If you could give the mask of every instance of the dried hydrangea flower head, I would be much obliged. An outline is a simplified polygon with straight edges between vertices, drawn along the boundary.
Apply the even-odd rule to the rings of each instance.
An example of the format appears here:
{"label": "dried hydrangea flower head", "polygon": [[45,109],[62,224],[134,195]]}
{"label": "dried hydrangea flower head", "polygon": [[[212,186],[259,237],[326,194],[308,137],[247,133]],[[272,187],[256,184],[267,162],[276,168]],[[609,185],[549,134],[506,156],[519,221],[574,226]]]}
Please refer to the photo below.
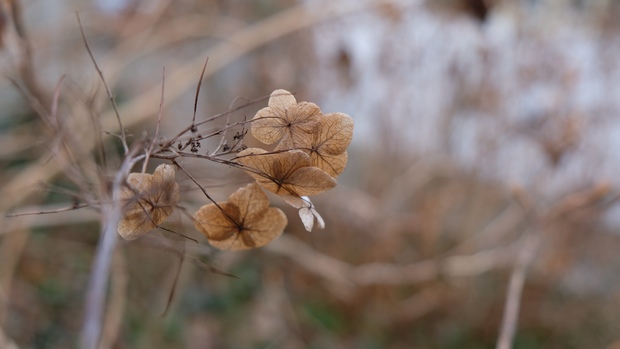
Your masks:
{"label": "dried hydrangea flower head", "polygon": [[324,171],[317,167],[310,166],[310,158],[308,154],[301,150],[293,150],[271,153],[259,148],[248,148],[238,154],[237,158],[237,162],[243,165],[246,172],[256,179],[257,182],[266,189],[274,193],[281,195],[303,196],[319,194],[336,186],[336,180]]}
{"label": "dried hydrangea flower head", "polygon": [[175,166],[167,164],[162,164],[157,167],[153,174],[143,173],[131,173],[127,178],[127,185],[122,189],[121,196],[123,203],[122,211],[123,216],[118,225],[117,231],[125,240],[134,240],[144,235],[165,221],[172,213],[179,200],[179,186],[175,181],[176,170]]}
{"label": "dried hydrangea flower head", "polygon": [[281,141],[275,149],[291,149],[296,148],[303,144],[309,144],[316,124],[321,114],[319,107],[315,103],[303,102],[297,103],[295,98],[290,92],[280,89],[272,93],[268,103],[268,107],[259,110],[252,121],[251,131],[253,136],[258,140],[266,144],[271,144]]}
{"label": "dried hydrangea flower head", "polygon": [[269,207],[269,201],[266,195],[260,188],[258,184],[255,182],[239,189],[228,197],[228,201],[208,204],[200,208],[194,216],[195,227],[206,236],[210,244],[217,248],[224,250],[244,250],[264,246],[282,234],[287,224],[287,219],[284,213],[278,208]]}
{"label": "dried hydrangea flower head", "polygon": [[297,208],[305,228],[309,231],[317,224],[320,228],[324,228],[324,222],[307,196],[318,194],[333,188],[336,184],[335,177],[341,174],[346,166],[348,158],[347,149],[352,139],[354,126],[353,118],[343,113],[322,114],[318,106],[312,103],[304,102],[298,103],[293,95],[288,91],[280,89],[271,94],[267,107],[260,110],[252,120],[251,130],[254,137],[265,144],[277,144],[273,153],[259,148],[250,148],[239,153],[236,160],[248,174],[252,176],[264,188],[279,195],[290,205]]}
{"label": "dried hydrangea flower head", "polygon": [[288,91],[280,89],[272,93],[267,107],[260,110],[253,119],[251,128],[253,136],[258,140],[266,144],[272,144],[280,140],[275,150],[303,149],[310,155],[311,165],[319,168],[336,178],[345,168],[348,158],[346,150],[352,139],[354,124],[352,118],[343,113],[322,114],[318,106],[312,103],[303,102],[297,103],[294,96]]}

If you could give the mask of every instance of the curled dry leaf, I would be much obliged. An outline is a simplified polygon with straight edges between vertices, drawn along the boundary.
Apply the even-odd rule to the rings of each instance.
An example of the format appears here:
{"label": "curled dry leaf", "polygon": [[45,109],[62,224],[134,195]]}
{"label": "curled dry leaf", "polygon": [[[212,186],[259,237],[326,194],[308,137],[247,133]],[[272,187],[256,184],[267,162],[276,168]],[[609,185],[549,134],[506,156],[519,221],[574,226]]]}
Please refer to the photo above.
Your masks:
{"label": "curled dry leaf", "polygon": [[320,215],[316,210],[313,204],[307,196],[300,197],[288,195],[289,196],[282,196],[283,200],[293,207],[298,209],[299,216],[303,223],[305,228],[310,233],[314,227],[315,221],[320,229],[325,229],[325,223],[323,219]]}
{"label": "curled dry leaf", "polygon": [[123,204],[122,210],[123,216],[118,225],[117,231],[125,240],[134,240],[144,235],[165,221],[172,213],[179,200],[179,187],[175,180],[176,169],[173,165],[163,164],[157,167],[153,174],[139,173],[131,173],[127,179],[127,186],[122,188],[121,197]]}
{"label": "curled dry leaf", "polygon": [[276,149],[290,149],[295,148],[303,144],[309,144],[316,124],[321,116],[320,108],[315,104],[307,102],[297,103],[294,96],[290,92],[280,89],[272,93],[268,103],[268,107],[259,110],[253,119],[251,129],[253,136],[258,140],[266,144],[271,144],[280,141]]}
{"label": "curled dry leaf", "polygon": [[195,227],[206,236],[210,244],[217,248],[224,250],[244,250],[264,246],[282,234],[283,230],[287,224],[287,219],[284,213],[278,208],[269,207],[269,200],[256,182],[239,189],[230,196],[227,202],[212,203],[202,207],[195,213]]}
{"label": "curled dry leaf", "polygon": [[238,163],[244,165],[244,170],[249,174],[256,179],[258,183],[268,190],[280,195],[305,196],[318,194],[333,188],[336,184],[336,180],[326,172],[317,167],[310,166],[310,158],[308,154],[301,150],[292,150],[274,153],[270,153],[262,149],[256,148],[248,148],[238,154],[237,159]]}
{"label": "curled dry leaf", "polygon": [[335,177],[342,173],[346,165],[348,156],[346,150],[352,140],[354,124],[353,119],[344,113],[330,113],[322,116],[319,123],[315,127],[311,140],[306,149],[310,151],[310,157],[311,165],[318,167]]}

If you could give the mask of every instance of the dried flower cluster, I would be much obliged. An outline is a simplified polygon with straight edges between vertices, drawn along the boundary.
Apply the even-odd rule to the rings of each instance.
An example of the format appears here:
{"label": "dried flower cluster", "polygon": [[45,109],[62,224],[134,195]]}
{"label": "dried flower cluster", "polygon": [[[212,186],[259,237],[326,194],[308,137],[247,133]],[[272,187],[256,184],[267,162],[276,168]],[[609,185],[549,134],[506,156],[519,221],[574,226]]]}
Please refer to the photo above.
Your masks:
{"label": "dried flower cluster", "polygon": [[251,130],[254,137],[265,144],[272,144],[278,142],[275,150],[286,150],[301,149],[309,155],[311,166],[321,169],[332,177],[337,177],[345,168],[347,161],[347,149],[352,139],[354,123],[348,115],[341,113],[322,114],[318,106],[312,103],[306,102],[297,103],[294,96],[290,92],[283,90],[277,90],[272,93],[267,107],[260,110],[254,117]]}
{"label": "dried flower cluster", "polygon": [[[271,95],[267,107],[260,110],[251,121],[251,133],[259,141],[266,144],[276,144],[273,151],[257,148],[242,149],[229,164],[242,169],[257,181],[237,190],[224,202],[213,202],[200,208],[193,217],[195,227],[206,236],[210,244],[217,248],[227,250],[242,250],[263,246],[281,235],[287,223],[287,218],[280,209],[269,206],[269,200],[261,187],[278,195],[286,202],[299,210],[300,217],[306,229],[310,232],[316,223],[322,229],[325,223],[308,197],[335,188],[337,176],[343,172],[347,162],[347,148],[351,141],[354,126],[353,121],[348,115],[341,113],[322,114],[318,106],[308,102],[298,102],[290,92],[276,89]],[[130,174],[122,194],[124,202],[124,216],[118,227],[119,233],[126,239],[136,239],[158,226],[170,215],[179,198],[177,185],[175,181],[175,167],[171,165],[160,165],[153,174]]]}
{"label": "dried flower cluster", "polygon": [[322,114],[319,107],[315,104],[307,102],[298,103],[293,95],[285,90],[277,90],[272,93],[267,107],[260,110],[253,119],[251,130],[253,137],[266,144],[277,144],[273,153],[259,148],[248,148],[238,154],[237,161],[244,166],[245,171],[267,190],[279,195],[288,203],[299,210],[299,214],[306,229],[311,231],[316,221],[321,229],[325,226],[323,220],[315,209],[308,196],[318,194],[333,188],[336,184],[335,177],[342,173],[347,163],[347,149],[352,139],[354,123],[348,115],[341,113]]}

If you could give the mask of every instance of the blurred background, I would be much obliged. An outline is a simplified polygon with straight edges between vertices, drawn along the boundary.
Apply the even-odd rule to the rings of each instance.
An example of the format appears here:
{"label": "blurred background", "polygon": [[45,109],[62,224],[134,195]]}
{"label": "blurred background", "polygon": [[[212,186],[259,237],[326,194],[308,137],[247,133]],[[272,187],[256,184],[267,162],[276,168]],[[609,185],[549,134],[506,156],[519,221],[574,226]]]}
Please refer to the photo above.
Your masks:
{"label": "blurred background", "polygon": [[[75,12],[79,13],[91,50],[116,98],[123,123],[134,140],[154,132],[165,65],[165,92],[161,133],[170,139],[190,123],[201,67],[209,57],[198,105],[199,121],[241,103],[237,98],[257,99],[280,87],[296,93],[297,100],[317,103],[325,113],[342,112],[352,115],[356,126],[347,167],[335,189],[312,199],[328,227],[308,234],[294,211],[275,198],[271,201],[286,212],[290,222],[283,236],[264,248],[243,252],[215,252],[181,215],[171,220],[177,229],[200,240],[200,244],[185,243],[184,252],[237,278],[221,275],[183,262],[174,294],[170,295],[181,258],[156,242],[121,242],[113,261],[101,348],[493,348],[499,340],[507,299],[519,300],[514,348],[620,348],[620,212],[617,204],[620,134],[620,2],[613,0],[435,0],[431,1],[219,0],[0,0],[0,55],[0,195],[0,345],[4,348],[67,348],[75,346],[81,330],[85,291],[99,234],[98,214],[90,209],[43,215],[5,217],[5,213],[38,211],[72,206],[74,184],[52,152],[58,136],[46,131],[33,96],[47,107],[58,94],[58,109],[67,119],[66,135],[78,136],[86,154],[92,154],[92,135],[104,135],[112,168],[119,152],[117,124],[104,89],[81,38]],[[225,166],[185,159],[185,163],[216,199],[222,200],[250,178]],[[191,212],[207,202],[189,180],[181,175],[182,205]],[[264,100],[232,114],[235,121],[250,117],[267,104]],[[92,129],[92,117],[102,120],[100,133]],[[170,310],[161,316],[171,295]],[[523,293],[509,293],[509,284]]]}

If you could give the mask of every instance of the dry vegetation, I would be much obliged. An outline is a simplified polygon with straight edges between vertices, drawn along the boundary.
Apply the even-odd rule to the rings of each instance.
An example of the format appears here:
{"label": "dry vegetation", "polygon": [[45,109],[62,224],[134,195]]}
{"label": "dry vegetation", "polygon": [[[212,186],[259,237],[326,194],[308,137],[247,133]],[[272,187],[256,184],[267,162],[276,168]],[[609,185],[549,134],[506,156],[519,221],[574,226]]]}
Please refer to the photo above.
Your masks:
{"label": "dry vegetation", "polygon": [[[318,6],[316,1],[129,1],[115,10],[93,0],[24,1],[0,0],[1,69],[0,177],[0,348],[576,348],[620,348],[620,266],[617,210],[618,182],[610,171],[618,167],[613,141],[617,114],[615,77],[618,10],[612,1],[591,1],[589,5],[553,2],[467,1],[350,1]],[[564,36],[577,21],[586,28],[572,48],[581,58],[570,56]],[[606,74],[592,76],[588,58]],[[590,58],[583,43],[601,48]],[[74,12],[79,12],[87,48]]]}

